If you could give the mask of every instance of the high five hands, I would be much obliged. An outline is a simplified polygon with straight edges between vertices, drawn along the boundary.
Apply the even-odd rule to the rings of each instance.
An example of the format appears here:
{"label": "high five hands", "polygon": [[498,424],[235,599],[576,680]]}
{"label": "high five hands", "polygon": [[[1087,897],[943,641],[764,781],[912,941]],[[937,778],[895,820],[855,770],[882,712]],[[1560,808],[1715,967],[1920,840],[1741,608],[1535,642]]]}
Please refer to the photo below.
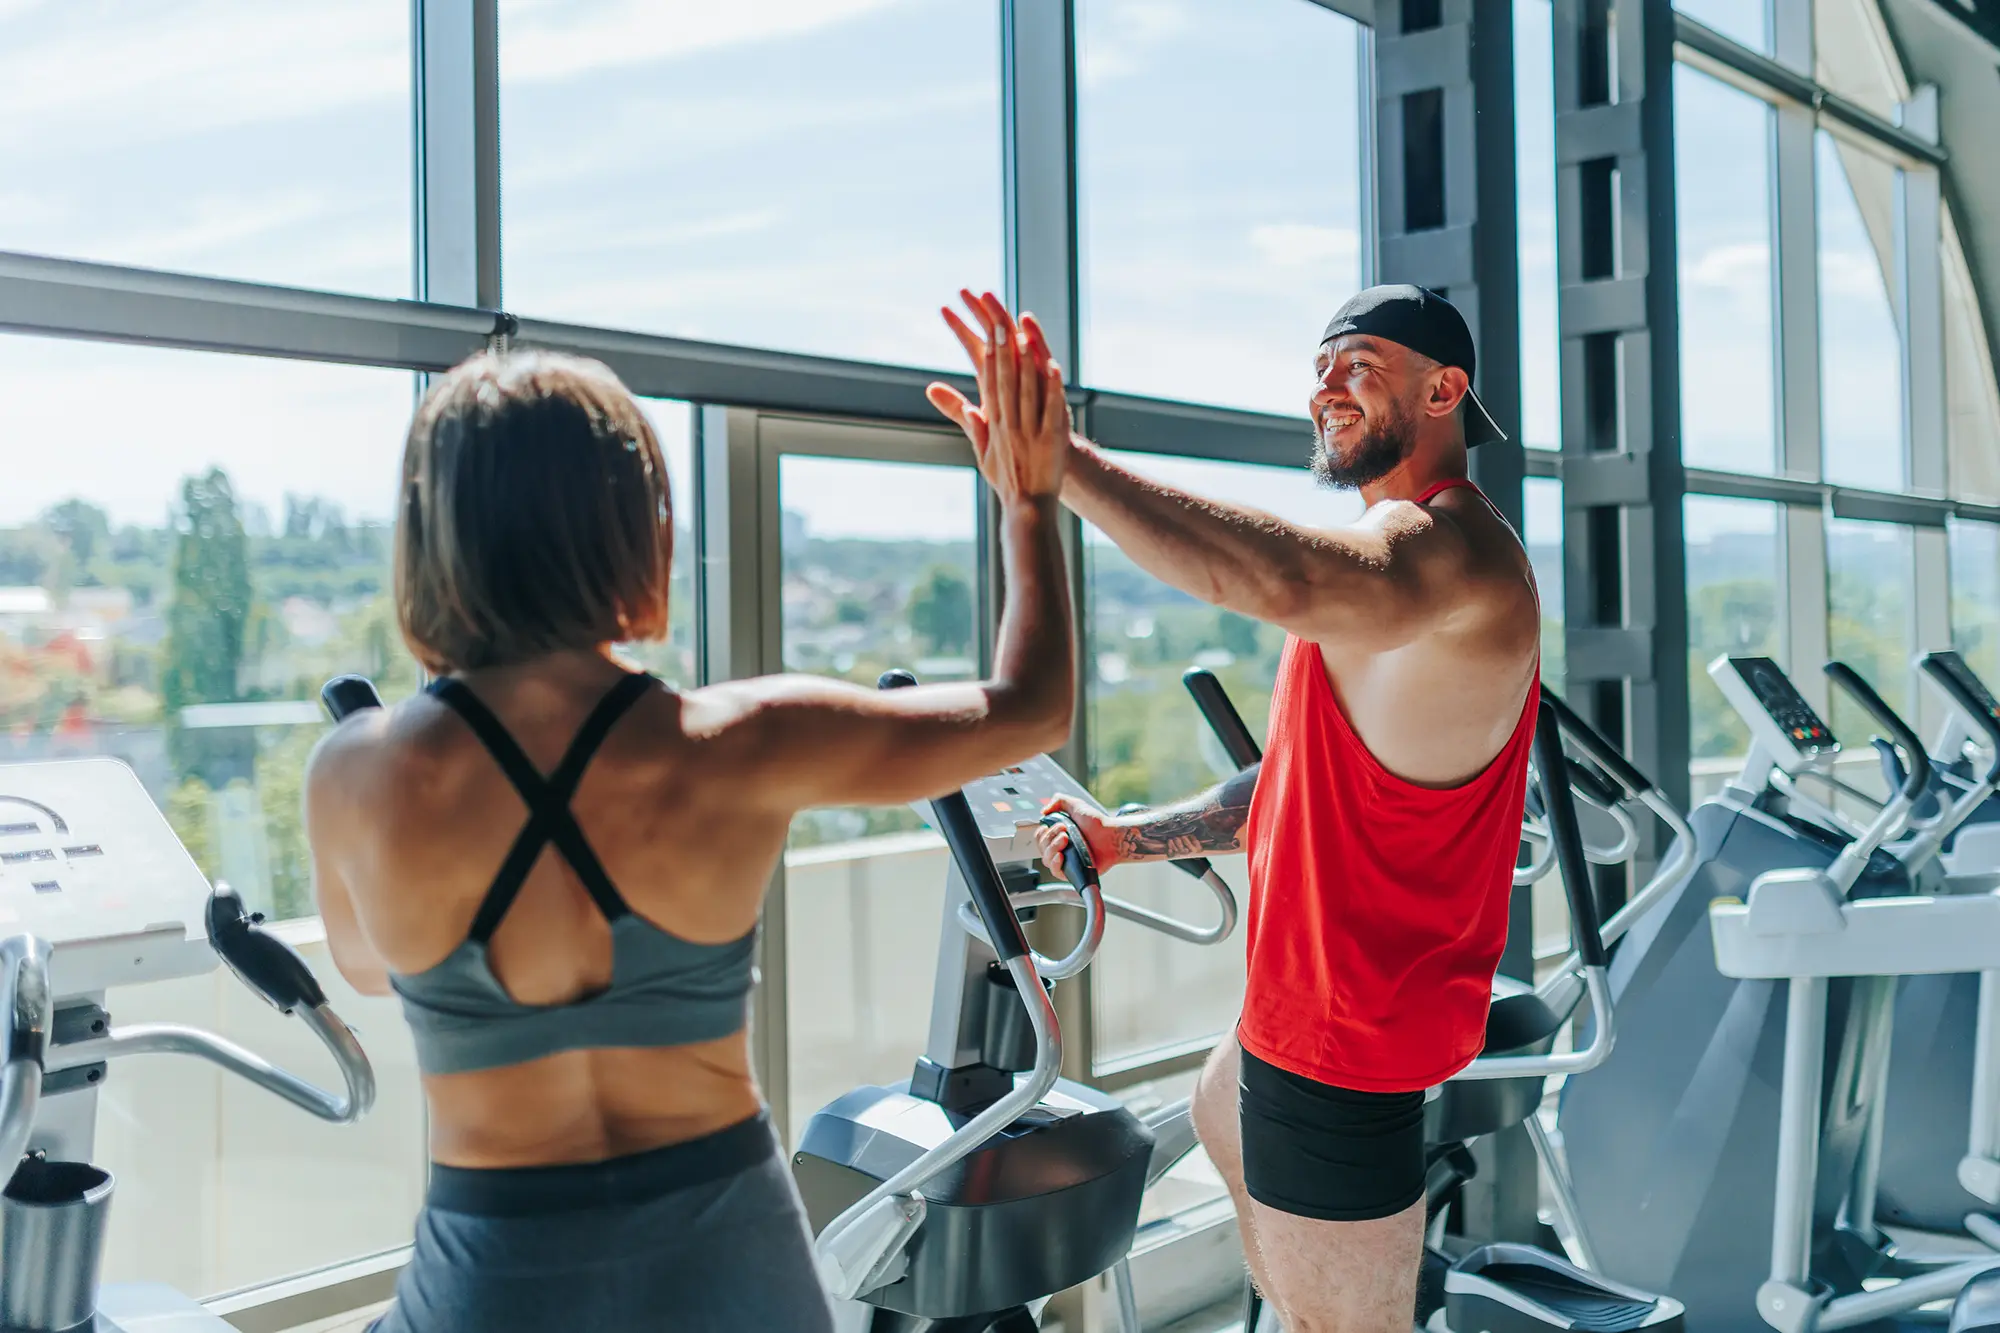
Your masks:
{"label": "high five hands", "polygon": [[951,308],[943,308],[943,317],[966,350],[975,368],[980,401],[976,407],[954,388],[937,382],[926,388],[929,401],[962,429],[972,446],[979,470],[1004,506],[1059,496],[1072,427],[1060,366],[1055,361],[1044,330],[1032,314],[1024,314],[1017,323],[997,297],[961,289],[960,297],[980,326],[977,332]]}

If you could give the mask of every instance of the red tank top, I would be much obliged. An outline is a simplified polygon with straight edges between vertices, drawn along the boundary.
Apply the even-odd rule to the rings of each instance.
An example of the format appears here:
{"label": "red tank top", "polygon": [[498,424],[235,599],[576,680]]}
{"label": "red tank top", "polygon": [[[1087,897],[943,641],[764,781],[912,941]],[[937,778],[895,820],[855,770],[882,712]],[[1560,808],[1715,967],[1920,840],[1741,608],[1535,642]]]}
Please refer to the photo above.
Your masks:
{"label": "red tank top", "polygon": [[[1250,904],[1247,919],[1248,975],[1238,1040],[1258,1059],[1316,1081],[1359,1092],[1411,1092],[1439,1084],[1466,1066],[1482,1049],[1491,984],[1504,948],[1539,688],[1532,683],[1512,736],[1484,771],[1461,786],[1443,790],[1415,785],[1388,772],[1356,734],[1331,688],[1318,644],[1288,636],[1271,699],[1267,749],[1249,813]],[[1419,504],[1450,487],[1472,485],[1455,479],[1426,490]]]}

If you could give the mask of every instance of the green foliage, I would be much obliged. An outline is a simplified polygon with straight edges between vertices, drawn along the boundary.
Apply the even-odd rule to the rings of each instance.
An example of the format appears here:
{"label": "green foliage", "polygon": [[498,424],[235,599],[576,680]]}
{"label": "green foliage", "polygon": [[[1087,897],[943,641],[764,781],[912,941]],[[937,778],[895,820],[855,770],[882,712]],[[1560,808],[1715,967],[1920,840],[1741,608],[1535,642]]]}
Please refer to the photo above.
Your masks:
{"label": "green foliage", "polygon": [[186,704],[224,702],[237,698],[252,597],[247,540],[230,483],[220,468],[184,481],[177,529],[162,688],[170,722]]}
{"label": "green foliage", "polygon": [[271,900],[264,908],[273,919],[281,920],[309,916],[315,911],[311,893],[310,854],[303,820],[303,779],[306,762],[320,734],[318,728],[296,727],[281,733],[275,743],[259,751],[255,782],[263,815]]}
{"label": "green foliage", "polygon": [[928,644],[931,653],[940,656],[965,656],[971,653],[975,640],[975,606],[971,583],[962,573],[948,565],[934,563],[910,595],[906,615],[911,630]]}
{"label": "green foliage", "polygon": [[210,810],[213,798],[213,791],[198,776],[187,776],[168,792],[162,804],[168,822],[201,871],[212,881],[219,871]]}

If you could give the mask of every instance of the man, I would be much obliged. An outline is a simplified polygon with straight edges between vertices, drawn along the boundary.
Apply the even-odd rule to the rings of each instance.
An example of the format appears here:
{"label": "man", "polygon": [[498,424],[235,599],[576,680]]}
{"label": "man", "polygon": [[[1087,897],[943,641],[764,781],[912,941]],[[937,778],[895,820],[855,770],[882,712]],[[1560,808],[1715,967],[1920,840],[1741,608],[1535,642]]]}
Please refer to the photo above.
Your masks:
{"label": "man", "polygon": [[[1249,851],[1248,978],[1239,1030],[1211,1055],[1196,1096],[1196,1127],[1235,1200],[1252,1276],[1292,1333],[1409,1330],[1424,1230],[1422,1112],[1425,1090],[1461,1070],[1480,1050],[1491,982],[1503,948],[1537,694],[1539,609],[1529,563],[1516,534],[1467,479],[1467,447],[1503,437],[1471,391],[1475,350],[1465,321],[1442,296],[1414,286],[1375,286],[1336,313],[1316,354],[1311,471],[1326,485],[1359,489],[1369,508],[1353,527],[1319,530],[1176,490],[1119,467],[1082,438],[1074,440],[1061,498],[1154,576],[1210,603],[1285,629],[1263,764],[1186,803],[1121,819],[1066,801],[1100,869],[1128,861]],[[1017,336],[1005,310],[989,296],[978,307],[986,338],[954,322],[976,365],[993,339]],[[932,398],[971,432],[965,400],[938,385]],[[1054,865],[1066,836],[1047,830],[1041,846]],[[1031,323],[1024,337],[1038,360],[1049,356]]]}

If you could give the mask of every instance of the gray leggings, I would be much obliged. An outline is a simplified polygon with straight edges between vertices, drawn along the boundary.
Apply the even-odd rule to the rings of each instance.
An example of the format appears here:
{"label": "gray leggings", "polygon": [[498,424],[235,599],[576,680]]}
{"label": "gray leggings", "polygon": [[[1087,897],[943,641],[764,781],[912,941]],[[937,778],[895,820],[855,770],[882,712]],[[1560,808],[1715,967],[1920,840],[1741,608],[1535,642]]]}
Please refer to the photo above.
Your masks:
{"label": "gray leggings", "polygon": [[371,1327],[378,1333],[652,1333],[832,1332],[831,1310],[814,1268],[807,1222],[769,1123],[761,1116],[699,1140],[589,1166],[477,1172],[436,1166],[427,1203],[417,1222],[414,1255],[398,1280],[395,1306]]}

